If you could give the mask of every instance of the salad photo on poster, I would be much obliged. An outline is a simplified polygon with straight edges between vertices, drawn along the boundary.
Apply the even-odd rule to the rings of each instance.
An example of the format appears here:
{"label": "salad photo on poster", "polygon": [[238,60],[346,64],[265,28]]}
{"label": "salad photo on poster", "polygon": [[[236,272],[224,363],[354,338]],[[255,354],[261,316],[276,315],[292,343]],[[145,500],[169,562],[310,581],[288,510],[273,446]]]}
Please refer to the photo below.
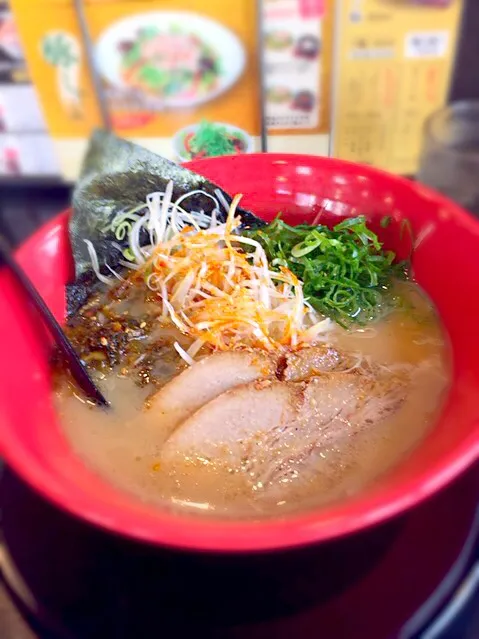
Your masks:
{"label": "salad photo on poster", "polygon": [[245,65],[245,53],[243,45],[235,34],[226,27],[215,21],[195,13],[156,11],[129,16],[112,24],[102,32],[97,40],[96,59],[99,71],[105,81],[114,88],[134,92],[152,110],[162,110],[174,108],[188,108],[209,102],[232,87],[242,75]]}
{"label": "salad photo on poster", "polygon": [[175,134],[172,141],[176,160],[180,162],[203,158],[254,152],[253,138],[245,131],[230,124],[209,121],[204,120],[199,123],[193,124],[182,129]]}

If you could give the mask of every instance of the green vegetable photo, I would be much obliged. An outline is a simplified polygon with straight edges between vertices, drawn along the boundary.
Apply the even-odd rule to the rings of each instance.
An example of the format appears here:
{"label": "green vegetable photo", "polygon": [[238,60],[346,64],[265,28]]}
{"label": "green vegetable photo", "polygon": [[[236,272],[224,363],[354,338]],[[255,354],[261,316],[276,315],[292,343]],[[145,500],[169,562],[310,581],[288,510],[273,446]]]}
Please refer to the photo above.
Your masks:
{"label": "green vegetable photo", "polygon": [[[289,226],[278,216],[272,223],[264,227],[249,231],[249,236],[262,244],[273,268],[287,267],[302,281],[305,296],[310,304],[319,312],[347,328],[353,323],[363,324],[379,317],[395,302],[393,287],[395,280],[408,278],[409,266],[407,262],[395,263],[396,256],[394,252],[385,250],[377,235],[367,227],[365,216],[359,216],[342,221],[331,229],[324,225],[311,226],[307,225]],[[382,223],[388,225],[384,217]]]}

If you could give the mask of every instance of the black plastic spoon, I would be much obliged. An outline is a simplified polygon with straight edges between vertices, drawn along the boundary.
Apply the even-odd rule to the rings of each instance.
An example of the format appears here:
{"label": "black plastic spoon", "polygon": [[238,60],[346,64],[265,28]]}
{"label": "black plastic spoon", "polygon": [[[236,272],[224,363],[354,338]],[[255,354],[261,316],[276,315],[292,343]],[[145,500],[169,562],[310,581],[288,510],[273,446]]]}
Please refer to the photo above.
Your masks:
{"label": "black plastic spoon", "polygon": [[53,337],[65,360],[74,379],[89,400],[103,407],[110,407],[109,403],[91,379],[84,365],[72,346],[61,327],[26,274],[17,262],[14,257],[9,244],[0,233],[0,257],[10,269],[30,301],[31,301]]}

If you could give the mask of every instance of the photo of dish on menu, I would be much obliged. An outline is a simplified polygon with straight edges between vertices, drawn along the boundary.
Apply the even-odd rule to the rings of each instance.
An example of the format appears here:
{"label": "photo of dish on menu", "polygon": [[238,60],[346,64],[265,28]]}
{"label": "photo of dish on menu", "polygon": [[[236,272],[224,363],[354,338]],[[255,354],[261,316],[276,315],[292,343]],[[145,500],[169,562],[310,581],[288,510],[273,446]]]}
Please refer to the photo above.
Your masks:
{"label": "photo of dish on menu", "polygon": [[318,126],[320,107],[322,98],[319,80],[320,74],[322,41],[321,36],[321,14],[305,18],[301,12],[301,3],[296,0],[281,0],[279,3],[265,3],[263,24],[264,38],[265,95],[266,122],[268,129],[311,129]]}
{"label": "photo of dish on menu", "polygon": [[230,88],[240,78],[245,66],[245,49],[234,33],[217,22],[191,12],[166,12],[156,11],[130,16],[114,23],[99,35],[95,51],[97,66],[105,81],[115,89],[124,89],[144,101],[145,106],[153,110],[165,110],[169,108],[188,108],[211,100]]}
{"label": "photo of dish on menu", "polygon": [[204,120],[198,124],[191,125],[177,132],[173,139],[173,145],[175,152],[175,159],[180,162],[211,157],[253,152],[254,148],[254,141],[246,132],[237,127],[225,123],[209,122]]}
{"label": "photo of dish on menu", "polygon": [[63,176],[72,180],[78,175],[88,136],[93,128],[104,125],[104,112],[111,128],[121,136],[131,139],[159,154],[179,162],[213,155],[245,153],[261,149],[261,117],[257,3],[252,0],[229,0],[227,12],[221,0],[181,0],[158,2],[147,0],[84,3],[84,25],[89,36],[100,92],[95,91],[79,16],[74,2],[34,3],[29,0],[13,0],[29,64],[61,164]]}
{"label": "photo of dish on menu", "polygon": [[262,44],[264,113],[268,144],[268,150],[280,152],[299,152],[328,155],[330,126],[330,94],[333,45],[335,0],[262,0]]}

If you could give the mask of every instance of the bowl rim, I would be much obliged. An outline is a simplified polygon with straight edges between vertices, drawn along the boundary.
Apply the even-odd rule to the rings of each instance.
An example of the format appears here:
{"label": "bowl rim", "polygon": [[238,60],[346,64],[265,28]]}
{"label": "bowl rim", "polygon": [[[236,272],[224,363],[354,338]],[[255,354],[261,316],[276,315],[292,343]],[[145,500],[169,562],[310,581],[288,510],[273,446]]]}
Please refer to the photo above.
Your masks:
{"label": "bowl rim", "polygon": [[[392,489],[374,491],[366,505],[361,495],[349,502],[348,510],[335,515],[331,505],[332,515],[326,519],[317,518],[324,509],[313,510],[276,519],[252,520],[227,520],[180,515],[155,507],[153,515],[140,525],[132,525],[131,516],[118,508],[100,501],[90,501],[92,495],[77,485],[78,494],[74,500],[58,477],[52,474],[25,449],[17,445],[17,441],[9,428],[5,429],[0,447],[5,459],[28,484],[53,503],[81,519],[113,532],[136,540],[161,546],[198,552],[230,553],[259,552],[290,549],[321,542],[334,540],[387,520],[422,502],[454,479],[479,458],[479,421],[474,424],[470,435],[447,455]],[[378,169],[340,160],[302,154],[257,154],[230,157],[251,158],[268,155],[271,162],[323,161],[332,167],[348,167],[372,178],[383,176],[392,182],[420,190],[421,194],[448,208],[454,217],[477,232],[479,223],[457,205],[443,196],[421,185]],[[41,227],[22,244],[16,253],[19,259],[44,237],[65,225],[69,208]],[[206,158],[185,164],[196,170],[202,165],[218,158]]]}

